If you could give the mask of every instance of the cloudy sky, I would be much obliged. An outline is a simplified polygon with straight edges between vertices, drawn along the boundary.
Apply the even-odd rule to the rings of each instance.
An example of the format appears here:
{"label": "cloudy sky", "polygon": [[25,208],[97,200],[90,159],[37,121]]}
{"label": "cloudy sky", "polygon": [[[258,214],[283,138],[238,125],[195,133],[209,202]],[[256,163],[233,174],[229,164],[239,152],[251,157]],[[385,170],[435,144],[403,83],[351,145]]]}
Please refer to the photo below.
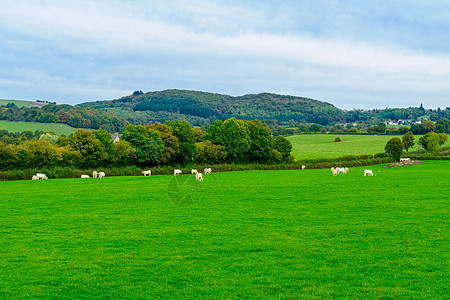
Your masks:
{"label": "cloudy sky", "polygon": [[450,1],[425,0],[421,1],[375,0],[356,1],[322,0],[311,1],[301,0],[272,1],[242,0],[215,1],[197,0],[166,0],[162,1],[140,0],[53,1],[47,0],[0,0],[0,99],[40,99],[72,104],[96,100],[114,99],[131,94],[134,90],[155,91],[173,88],[195,90],[233,95],[266,92],[308,97],[328,102],[342,109],[420,106],[421,102],[426,108],[450,107]]}

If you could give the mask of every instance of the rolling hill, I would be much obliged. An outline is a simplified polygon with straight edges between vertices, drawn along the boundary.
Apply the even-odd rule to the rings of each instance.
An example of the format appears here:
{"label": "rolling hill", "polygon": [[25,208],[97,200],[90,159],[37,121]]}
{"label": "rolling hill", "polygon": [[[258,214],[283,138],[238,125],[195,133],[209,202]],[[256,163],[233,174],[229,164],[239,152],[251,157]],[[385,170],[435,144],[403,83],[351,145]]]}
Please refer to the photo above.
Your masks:
{"label": "rolling hill", "polygon": [[345,113],[331,104],[308,98],[285,95],[279,95],[270,93],[250,94],[236,97],[227,95],[195,91],[172,89],[168,90],[144,93],[136,92],[132,95],[113,100],[91,102],[80,104],[81,107],[88,107],[103,110],[126,119],[131,123],[140,124],[158,121],[163,122],[170,119],[185,119],[193,125],[202,125],[216,119],[224,120],[233,117],[250,120],[257,119],[267,123],[289,124],[289,121],[315,123],[327,125],[345,120]]}

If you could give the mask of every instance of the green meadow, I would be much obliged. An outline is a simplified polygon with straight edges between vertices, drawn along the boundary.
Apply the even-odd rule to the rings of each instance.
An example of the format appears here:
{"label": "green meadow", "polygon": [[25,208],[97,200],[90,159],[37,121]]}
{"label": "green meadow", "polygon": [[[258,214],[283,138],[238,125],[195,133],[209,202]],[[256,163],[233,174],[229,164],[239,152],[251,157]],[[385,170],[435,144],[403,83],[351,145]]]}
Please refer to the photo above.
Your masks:
{"label": "green meadow", "polygon": [[[293,144],[292,154],[297,160],[301,159],[318,158],[334,158],[346,155],[368,154],[385,153],[384,148],[389,139],[396,137],[402,138],[401,136],[383,135],[346,135],[324,134],[306,134],[304,135],[297,135],[288,137],[288,140]],[[338,136],[341,140],[341,142],[334,143],[334,141]],[[417,142],[420,136],[415,136],[415,141]]]}
{"label": "green meadow", "polygon": [[0,99],[0,105],[5,105],[5,106],[9,103],[14,103],[16,106],[21,107],[41,107],[45,105],[45,104],[31,101],[21,100]]}
{"label": "green meadow", "polygon": [[393,168],[378,165],[370,167],[377,176],[363,177],[363,168],[351,168],[347,175],[332,176],[329,170],[250,171],[218,173],[206,176],[203,182],[194,182],[194,175],[137,177],[107,177],[103,180],[93,179],[59,179],[0,182],[0,298],[58,298],[95,299],[100,298],[143,299],[226,298],[262,299],[278,298],[427,299],[443,299],[449,296],[450,227],[450,161],[427,161],[421,165]]}
{"label": "green meadow", "polygon": [[10,132],[22,132],[28,130],[34,132],[37,130],[46,131],[51,131],[57,134],[62,135],[69,135],[75,132],[77,129],[70,126],[66,124],[58,123],[50,123],[28,122],[13,122],[0,120],[0,129],[4,129]]}

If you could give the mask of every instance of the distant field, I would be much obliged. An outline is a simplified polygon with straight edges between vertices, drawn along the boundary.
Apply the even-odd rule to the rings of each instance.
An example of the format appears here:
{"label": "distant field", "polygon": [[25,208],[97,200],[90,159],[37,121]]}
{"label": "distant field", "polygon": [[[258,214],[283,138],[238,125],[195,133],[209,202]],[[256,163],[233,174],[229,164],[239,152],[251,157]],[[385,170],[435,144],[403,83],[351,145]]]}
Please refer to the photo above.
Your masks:
{"label": "distant field", "polygon": [[45,105],[47,105],[46,104],[23,100],[16,100],[0,99],[0,105],[6,105],[9,103],[14,103],[16,106],[21,107],[41,107]]}
{"label": "distant field", "polygon": [[0,299],[101,299],[106,298],[129,299],[449,299],[450,228],[449,200],[450,186],[444,179],[450,176],[450,161],[426,161],[423,165],[389,168],[379,165],[370,167],[377,176],[363,177],[363,168],[351,168],[347,175],[334,176],[327,170],[244,171],[207,175],[203,182],[195,182],[193,175],[137,177],[107,177],[103,180],[91,179],[51,179],[43,181],[16,181],[0,183]]}
{"label": "distant field", "polygon": [[[291,136],[287,138],[293,145],[292,155],[293,154],[297,160],[311,158],[332,158],[346,155],[367,154],[372,154],[384,152],[384,148],[388,140],[394,137],[390,135],[345,135],[311,134]],[[337,136],[340,138],[342,142],[335,143],[333,142]],[[415,136],[416,144],[420,136]],[[402,136],[396,136],[400,138]]]}
{"label": "distant field", "polygon": [[0,120],[0,129],[4,129],[10,132],[20,132],[28,130],[34,132],[37,130],[47,131],[51,131],[57,134],[62,135],[69,135],[75,132],[78,129],[68,126],[67,124],[55,123],[49,123],[27,122],[12,122]]}

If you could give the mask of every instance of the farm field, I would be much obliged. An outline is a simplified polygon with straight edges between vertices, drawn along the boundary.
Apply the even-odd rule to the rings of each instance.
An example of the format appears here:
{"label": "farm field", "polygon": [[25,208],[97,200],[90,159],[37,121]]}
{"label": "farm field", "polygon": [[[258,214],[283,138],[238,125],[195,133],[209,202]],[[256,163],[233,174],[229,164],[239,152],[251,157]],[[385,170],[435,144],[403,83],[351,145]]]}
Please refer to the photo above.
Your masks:
{"label": "farm field", "polygon": [[250,171],[218,173],[206,176],[204,182],[195,183],[193,175],[138,177],[108,177],[103,180],[89,179],[52,179],[41,181],[22,181],[0,182],[0,292],[0,298],[123,298],[127,299],[208,298],[370,298],[400,299],[407,298],[444,299],[450,292],[449,262],[450,186],[445,178],[450,178],[450,161],[427,161],[421,165],[393,168],[378,165],[370,167],[377,177],[362,177],[364,168],[351,168],[347,175],[332,176],[329,170]]}
{"label": "farm field", "polygon": [[51,131],[57,134],[62,135],[69,135],[75,132],[77,129],[70,126],[66,124],[58,123],[50,123],[28,122],[12,122],[0,120],[0,129],[4,129],[10,132],[21,132],[27,130],[34,132],[37,130],[47,131]]}
{"label": "farm field", "polygon": [[[389,139],[396,137],[402,138],[401,136],[383,135],[346,135],[324,134],[306,134],[286,137],[293,144],[292,154],[296,160],[304,159],[323,158],[334,158],[346,155],[369,154],[384,153],[384,148]],[[333,143],[336,137],[340,138],[341,142]],[[415,136],[416,145],[420,136]]]}
{"label": "farm field", "polygon": [[9,103],[13,103],[18,107],[41,107],[45,105],[45,104],[32,101],[20,100],[16,100],[0,99],[0,105],[6,105]]}

